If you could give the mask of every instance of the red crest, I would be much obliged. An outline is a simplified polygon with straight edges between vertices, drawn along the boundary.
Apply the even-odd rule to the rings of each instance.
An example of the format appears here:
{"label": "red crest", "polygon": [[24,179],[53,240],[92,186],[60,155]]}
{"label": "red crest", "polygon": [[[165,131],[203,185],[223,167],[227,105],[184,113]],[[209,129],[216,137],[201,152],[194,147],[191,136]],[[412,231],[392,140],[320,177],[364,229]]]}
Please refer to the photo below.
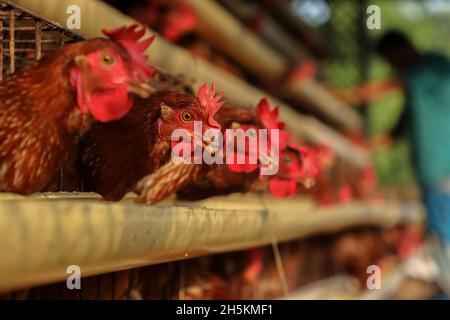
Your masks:
{"label": "red crest", "polygon": [[133,69],[139,72],[140,76],[146,80],[150,79],[156,71],[155,68],[148,65],[148,56],[143,53],[151,46],[156,36],[154,35],[142,41],[139,40],[145,35],[145,27],[138,31],[139,26],[138,24],[134,24],[128,27],[126,26],[111,30],[107,30],[103,29],[102,32],[112,40],[120,44],[128,53],[131,58]]}
{"label": "red crest", "polygon": [[224,96],[222,92],[215,96],[215,85],[213,84],[211,85],[211,89],[209,89],[208,84],[203,84],[198,91],[198,97],[202,106],[203,106],[206,112],[209,124],[213,127],[221,128],[214,118],[215,114],[223,104],[225,102],[220,99]]}

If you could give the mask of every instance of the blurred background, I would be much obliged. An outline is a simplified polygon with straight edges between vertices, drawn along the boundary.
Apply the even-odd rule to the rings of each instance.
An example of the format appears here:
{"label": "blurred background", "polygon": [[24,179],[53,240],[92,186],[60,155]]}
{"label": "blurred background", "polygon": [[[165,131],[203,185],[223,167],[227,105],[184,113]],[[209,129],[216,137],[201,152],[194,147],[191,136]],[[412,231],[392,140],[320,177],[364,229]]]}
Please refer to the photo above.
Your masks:
{"label": "blurred background", "polygon": [[[269,245],[250,250],[220,254],[184,261],[176,261],[83,279],[88,290],[81,293],[67,293],[61,283],[5,294],[5,298],[97,298],[106,299],[189,298],[216,299],[239,298],[358,298],[427,299],[439,296],[439,290],[430,278],[433,271],[423,257],[424,222],[411,218],[415,212],[421,211],[421,195],[411,160],[411,147],[406,139],[394,140],[390,135],[406,105],[406,94],[394,70],[375,53],[375,44],[387,30],[395,29],[404,32],[422,53],[432,51],[448,56],[450,52],[449,33],[450,1],[446,0],[205,0],[91,0],[108,6],[101,7],[104,16],[97,16],[95,11],[85,15],[82,29],[74,31],[85,37],[97,36],[103,21],[111,22],[105,13],[115,13],[111,7],[149,27],[164,39],[156,41],[157,50],[150,51],[150,61],[174,76],[177,72],[188,85],[219,78],[227,99],[251,106],[250,100],[267,93],[282,103],[282,110],[295,109],[285,120],[291,128],[307,127],[303,143],[326,150],[324,162],[333,162],[317,180],[313,188],[302,188],[298,202],[285,202],[283,208],[301,208],[312,198],[314,205],[303,211],[317,213],[317,224],[305,222],[305,239]],[[43,0],[17,0],[20,5],[31,10],[46,9],[52,19],[62,21],[66,16],[55,0],[53,7]],[[367,290],[367,267],[373,264],[379,266],[387,283],[385,293]],[[380,10],[380,28],[370,29],[367,22],[374,14],[367,9],[374,6]],[[195,57],[193,61],[180,59],[180,46]],[[248,204],[258,202],[251,198],[238,198],[229,202]],[[75,0],[86,8],[90,7],[88,0]],[[207,202],[199,207],[211,205],[219,207],[228,200],[215,204]],[[71,41],[78,40],[75,34],[70,34]],[[210,64],[224,72],[219,74]],[[390,223],[399,217],[400,223]]]}
{"label": "blurred background", "polygon": [[[294,71],[296,67],[301,77],[313,77],[331,90],[365,118],[364,134],[367,139],[376,138],[393,128],[405,103],[405,97],[401,89],[383,88],[364,91],[364,100],[361,85],[389,82],[395,76],[388,65],[374,53],[373,46],[376,41],[386,30],[393,29],[404,31],[421,50],[450,54],[450,45],[447,40],[450,30],[447,21],[450,14],[450,3],[445,0],[399,0],[395,1],[381,0],[306,0],[256,1],[218,0],[218,4],[242,22],[253,33],[271,48],[290,62]],[[105,0],[110,4],[159,32],[168,39],[209,60],[220,67],[284,98],[304,113],[312,113],[311,109],[277,91],[269,79],[259,79],[225,50],[211,42],[204,31],[198,32],[199,22],[194,9],[187,4],[181,5],[158,0],[135,0],[131,1]],[[395,187],[401,185],[410,186],[415,181],[409,160],[409,150],[406,141],[376,149],[373,157],[380,185]],[[370,15],[367,11],[368,5],[377,5],[381,10],[381,29],[368,30],[366,23]],[[328,121],[322,116],[321,120]]]}

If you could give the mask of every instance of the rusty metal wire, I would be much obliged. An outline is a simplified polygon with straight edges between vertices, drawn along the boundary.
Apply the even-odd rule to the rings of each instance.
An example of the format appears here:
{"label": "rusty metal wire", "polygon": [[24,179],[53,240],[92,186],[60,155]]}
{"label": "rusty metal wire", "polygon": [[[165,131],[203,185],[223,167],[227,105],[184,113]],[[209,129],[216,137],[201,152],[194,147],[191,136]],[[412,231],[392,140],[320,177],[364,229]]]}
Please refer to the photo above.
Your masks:
{"label": "rusty metal wire", "polygon": [[8,1],[0,1],[0,80],[26,65],[43,57],[43,56],[56,50],[65,44],[80,40],[82,37],[65,29],[57,23],[46,19]]}

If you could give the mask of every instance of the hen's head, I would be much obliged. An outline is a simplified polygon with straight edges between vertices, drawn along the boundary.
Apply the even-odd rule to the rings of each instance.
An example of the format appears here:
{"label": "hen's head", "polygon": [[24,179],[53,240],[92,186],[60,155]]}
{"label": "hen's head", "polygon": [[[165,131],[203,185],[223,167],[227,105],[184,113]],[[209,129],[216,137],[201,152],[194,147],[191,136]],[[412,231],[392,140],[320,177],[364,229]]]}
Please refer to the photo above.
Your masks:
{"label": "hen's head", "polygon": [[296,194],[298,190],[298,183],[303,173],[302,162],[301,154],[296,150],[292,148],[288,147],[282,153],[280,158],[279,171],[277,175],[270,178],[269,180],[268,187],[269,191],[273,196],[281,198],[288,197],[292,196]]}
{"label": "hen's head", "polygon": [[70,71],[70,80],[72,85],[76,90],[77,103],[82,113],[90,113],[98,120],[104,122],[118,119],[125,115],[132,108],[132,99],[130,93],[135,93],[142,97],[148,97],[151,91],[148,81],[156,70],[146,64],[148,58],[143,52],[153,43],[154,37],[149,38],[140,42],[145,32],[144,28],[138,31],[138,25],[113,30],[103,31],[111,40],[97,39],[89,40],[78,43],[73,46],[74,56]]}
{"label": "hen's head", "polygon": [[323,170],[320,164],[318,155],[319,155],[318,149],[315,148],[302,146],[296,143],[290,143],[288,145],[290,150],[296,151],[298,155],[301,160],[301,169],[298,176],[299,182],[303,184],[307,188],[311,188],[315,184],[315,180],[322,171]]}
{"label": "hen's head", "polygon": [[[215,96],[215,89],[213,84],[210,90],[206,84],[200,88],[197,97],[191,94],[167,92],[159,92],[150,97],[157,100],[161,109],[161,115],[158,125],[158,132],[160,137],[171,142],[172,134],[178,129],[184,129],[183,131],[187,133],[190,139],[191,150],[196,147],[194,138],[204,146],[209,145],[212,141],[208,139],[209,135],[204,133],[213,131],[218,132],[221,128],[214,118],[216,113],[223,103],[221,100],[222,94]],[[178,141],[172,141],[172,148],[180,142]],[[183,143],[188,142],[184,138]]]}
{"label": "hen's head", "polygon": [[[275,162],[279,162],[279,153],[286,147],[288,138],[290,137],[290,133],[284,130],[285,126],[284,122],[279,121],[279,107],[275,107],[272,111],[266,98],[263,98],[258,104],[256,110],[256,117],[260,125],[244,123],[240,123],[239,121],[233,122],[231,130],[242,130],[245,134],[245,144],[239,145],[236,140],[227,142],[234,142],[234,154],[230,155],[234,158],[234,163],[228,165],[231,171],[236,172],[241,172],[250,173],[263,165],[272,166]],[[238,159],[239,155],[243,156],[245,163],[239,163]],[[279,135],[274,135],[272,130],[277,130]],[[266,142],[265,147],[259,144]],[[266,132],[259,129],[266,129]],[[227,146],[227,150],[232,148]],[[265,137],[260,136],[265,134]]]}
{"label": "hen's head", "polygon": [[207,85],[203,85],[199,90],[198,97],[191,94],[168,92],[159,92],[154,94],[151,98],[158,100],[161,110],[161,115],[159,127],[159,133],[161,137],[170,140],[173,131],[177,129],[185,129],[194,135],[194,124],[196,121],[202,123],[202,133],[209,129],[216,129],[220,130],[220,126],[214,118],[215,113],[224,102],[220,101],[222,94],[214,98],[214,84],[210,91]]}
{"label": "hen's head", "polygon": [[321,170],[316,150],[291,142],[289,142],[286,148],[282,151],[281,155],[279,171],[277,175],[270,178],[268,188],[269,186],[269,191],[273,196],[282,198],[295,195],[298,191],[298,184],[302,183],[307,189],[313,186],[315,182],[315,178],[320,174]]}

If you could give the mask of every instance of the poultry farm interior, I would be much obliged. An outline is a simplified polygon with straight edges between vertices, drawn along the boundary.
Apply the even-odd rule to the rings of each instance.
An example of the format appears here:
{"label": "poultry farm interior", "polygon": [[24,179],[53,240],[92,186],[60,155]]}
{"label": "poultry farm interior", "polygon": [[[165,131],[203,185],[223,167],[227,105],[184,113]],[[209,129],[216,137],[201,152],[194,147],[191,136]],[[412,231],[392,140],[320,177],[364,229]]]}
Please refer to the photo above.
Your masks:
{"label": "poultry farm interior", "polygon": [[[36,169],[35,154],[29,153],[27,161],[13,160],[23,165],[19,173],[6,174],[8,158],[0,156],[0,192],[0,299],[13,300],[57,299],[172,299],[176,300],[205,299],[431,299],[441,290],[425,277],[421,262],[434,247],[427,239],[419,189],[412,179],[402,183],[389,183],[389,175],[406,176],[385,165],[396,156],[382,157],[387,151],[385,145],[373,152],[374,139],[369,136],[370,116],[346,86],[339,88],[333,81],[330,65],[339,62],[338,51],[326,38],[340,32],[339,27],[318,28],[307,23],[294,14],[292,3],[303,1],[170,0],[117,1],[113,0],[0,1],[0,99],[15,99],[1,92],[13,86],[22,69],[30,66],[44,73],[17,82],[40,88],[50,87],[53,74],[58,70],[50,64],[62,49],[104,36],[122,47],[130,57],[122,60],[141,72],[139,80],[148,76],[146,85],[133,83],[140,97],[129,98],[129,92],[120,93],[105,102],[80,78],[94,59],[80,62],[75,58],[78,74],[71,69],[69,81],[82,97],[72,103],[93,113],[89,119],[73,110],[67,117],[68,128],[61,129],[63,147],[50,151],[56,159],[51,172],[49,159],[41,171]],[[279,175],[263,176],[261,166],[234,165],[171,165],[170,156],[172,145],[154,136],[166,134],[179,113],[184,126],[192,118],[201,119],[206,127],[280,129],[280,152]],[[356,55],[352,72],[357,73],[355,87],[369,80],[364,66],[369,58]],[[81,269],[81,291],[67,288],[68,267],[74,265]],[[72,30],[67,27],[67,8],[73,6],[81,11],[81,26]],[[359,16],[355,15],[352,29],[362,40],[358,43],[362,53],[369,45],[367,31],[358,33]],[[374,290],[369,285],[373,266],[381,273],[381,288]],[[145,35],[136,29],[117,29],[137,22],[146,27]],[[347,10],[359,11],[367,2],[350,1]],[[340,6],[334,1],[322,1],[331,11]],[[100,62],[108,64],[112,55],[100,55]],[[9,137],[4,125],[0,137],[6,142]],[[16,183],[21,176],[30,177],[27,183]],[[134,104],[127,110],[119,108],[119,103],[128,104]],[[191,114],[179,110],[188,104]],[[4,112],[0,117],[6,123],[8,112]],[[5,145],[0,144],[0,151],[9,150]],[[62,68],[61,77],[70,73]],[[48,93],[63,96],[63,91]]]}

